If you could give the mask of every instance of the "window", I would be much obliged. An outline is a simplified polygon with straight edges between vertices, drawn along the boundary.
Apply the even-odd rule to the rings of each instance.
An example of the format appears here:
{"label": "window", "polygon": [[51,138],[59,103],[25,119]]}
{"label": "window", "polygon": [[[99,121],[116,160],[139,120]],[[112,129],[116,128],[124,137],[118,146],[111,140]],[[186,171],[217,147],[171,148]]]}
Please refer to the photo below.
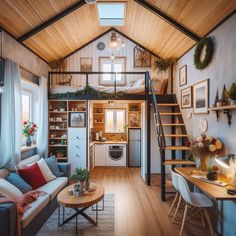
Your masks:
{"label": "window", "polygon": [[97,5],[98,13],[100,21],[100,26],[124,26],[125,18],[125,8],[126,4],[117,2],[116,3],[112,2],[98,2]]}
{"label": "window", "polygon": [[[114,61],[107,57],[103,57],[105,58],[100,58],[100,71],[103,72],[124,72],[125,70],[126,57],[115,58]],[[114,75],[109,74],[105,74],[100,76],[100,84],[103,85],[110,85],[114,84],[115,79],[116,80],[116,84],[119,85],[125,85],[125,75],[119,74],[112,74]]]}
{"label": "window", "polygon": [[125,109],[105,109],[105,133],[125,133],[124,127],[126,122],[125,115],[126,117]]}
{"label": "window", "polygon": [[[22,130],[23,128],[23,122],[26,121],[30,121],[35,123],[38,124],[38,86],[30,82],[25,81],[27,80],[22,79],[21,81],[22,93]],[[25,144],[25,137],[22,133],[22,146],[26,145]],[[35,144],[36,140],[36,136],[35,135],[32,139],[32,140]]]}

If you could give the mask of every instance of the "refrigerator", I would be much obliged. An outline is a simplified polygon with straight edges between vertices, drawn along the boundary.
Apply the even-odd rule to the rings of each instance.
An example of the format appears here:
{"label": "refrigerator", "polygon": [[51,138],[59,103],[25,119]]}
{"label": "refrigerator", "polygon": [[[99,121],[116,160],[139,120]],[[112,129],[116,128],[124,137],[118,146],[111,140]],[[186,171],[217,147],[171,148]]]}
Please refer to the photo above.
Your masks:
{"label": "refrigerator", "polygon": [[128,133],[128,166],[131,167],[140,167],[141,165],[141,129],[139,128],[129,128]]}

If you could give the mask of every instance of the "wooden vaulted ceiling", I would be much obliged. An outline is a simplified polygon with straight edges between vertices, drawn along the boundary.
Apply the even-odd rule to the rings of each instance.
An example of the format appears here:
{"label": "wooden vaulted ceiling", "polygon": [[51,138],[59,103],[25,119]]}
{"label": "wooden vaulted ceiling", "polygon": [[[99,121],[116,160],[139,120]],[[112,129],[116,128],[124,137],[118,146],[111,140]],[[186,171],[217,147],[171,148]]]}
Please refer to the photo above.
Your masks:
{"label": "wooden vaulted ceiling", "polygon": [[[96,6],[85,4],[83,6],[74,11],[23,41],[24,44],[47,61],[49,62],[64,57],[94,38],[107,31],[110,27],[100,27]],[[126,0],[127,4],[125,26],[116,28],[121,32],[134,40],[156,54],[164,58],[176,58],[180,56],[197,42],[156,14],[139,4],[133,0]],[[165,14],[170,17],[197,36],[202,37],[213,28],[228,15],[236,9],[236,0],[147,0],[146,3],[158,9]],[[0,25],[18,39],[23,35],[49,19],[75,4],[79,1],[77,0],[0,0]]]}

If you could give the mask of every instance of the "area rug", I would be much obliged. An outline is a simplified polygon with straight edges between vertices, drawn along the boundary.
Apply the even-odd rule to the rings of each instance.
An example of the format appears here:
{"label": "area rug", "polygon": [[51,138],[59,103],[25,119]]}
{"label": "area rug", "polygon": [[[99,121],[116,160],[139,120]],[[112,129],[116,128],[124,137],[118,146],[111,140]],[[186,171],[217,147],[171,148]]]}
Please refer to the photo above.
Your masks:
{"label": "area rug", "polygon": [[[96,226],[93,225],[80,215],[78,218],[78,226],[77,235],[82,236],[111,236],[115,235],[115,198],[114,194],[106,194],[104,198],[104,211],[98,211],[98,225]],[[69,222],[63,226],[58,227],[58,210],[56,210],[42,227],[40,231],[38,232],[37,236],[50,236],[48,235],[65,236],[76,235],[75,226],[75,219],[73,219]],[[65,219],[72,215],[75,211],[69,208],[65,208]],[[84,212],[87,214],[95,220],[95,211],[92,211],[91,207]],[[99,209],[101,206],[102,202],[99,203]],[[62,207],[61,210],[62,213]]]}

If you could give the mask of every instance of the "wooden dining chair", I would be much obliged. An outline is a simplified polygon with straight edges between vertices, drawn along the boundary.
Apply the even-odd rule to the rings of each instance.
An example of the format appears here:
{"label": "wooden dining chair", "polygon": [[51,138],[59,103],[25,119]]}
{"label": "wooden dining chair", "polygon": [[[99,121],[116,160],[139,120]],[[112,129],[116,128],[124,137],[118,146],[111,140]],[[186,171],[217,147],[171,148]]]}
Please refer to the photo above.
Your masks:
{"label": "wooden dining chair", "polygon": [[212,207],[213,205],[212,201],[203,194],[201,193],[190,192],[187,181],[186,181],[184,177],[180,175],[178,175],[178,185],[180,193],[185,202],[185,206],[183,218],[181,227],[179,235],[180,236],[182,235],[189,207],[192,207],[198,210],[202,217],[205,217],[206,221],[207,222],[212,236],[216,235],[215,234],[214,227],[213,229],[212,223],[209,216],[207,209],[208,208]]}

